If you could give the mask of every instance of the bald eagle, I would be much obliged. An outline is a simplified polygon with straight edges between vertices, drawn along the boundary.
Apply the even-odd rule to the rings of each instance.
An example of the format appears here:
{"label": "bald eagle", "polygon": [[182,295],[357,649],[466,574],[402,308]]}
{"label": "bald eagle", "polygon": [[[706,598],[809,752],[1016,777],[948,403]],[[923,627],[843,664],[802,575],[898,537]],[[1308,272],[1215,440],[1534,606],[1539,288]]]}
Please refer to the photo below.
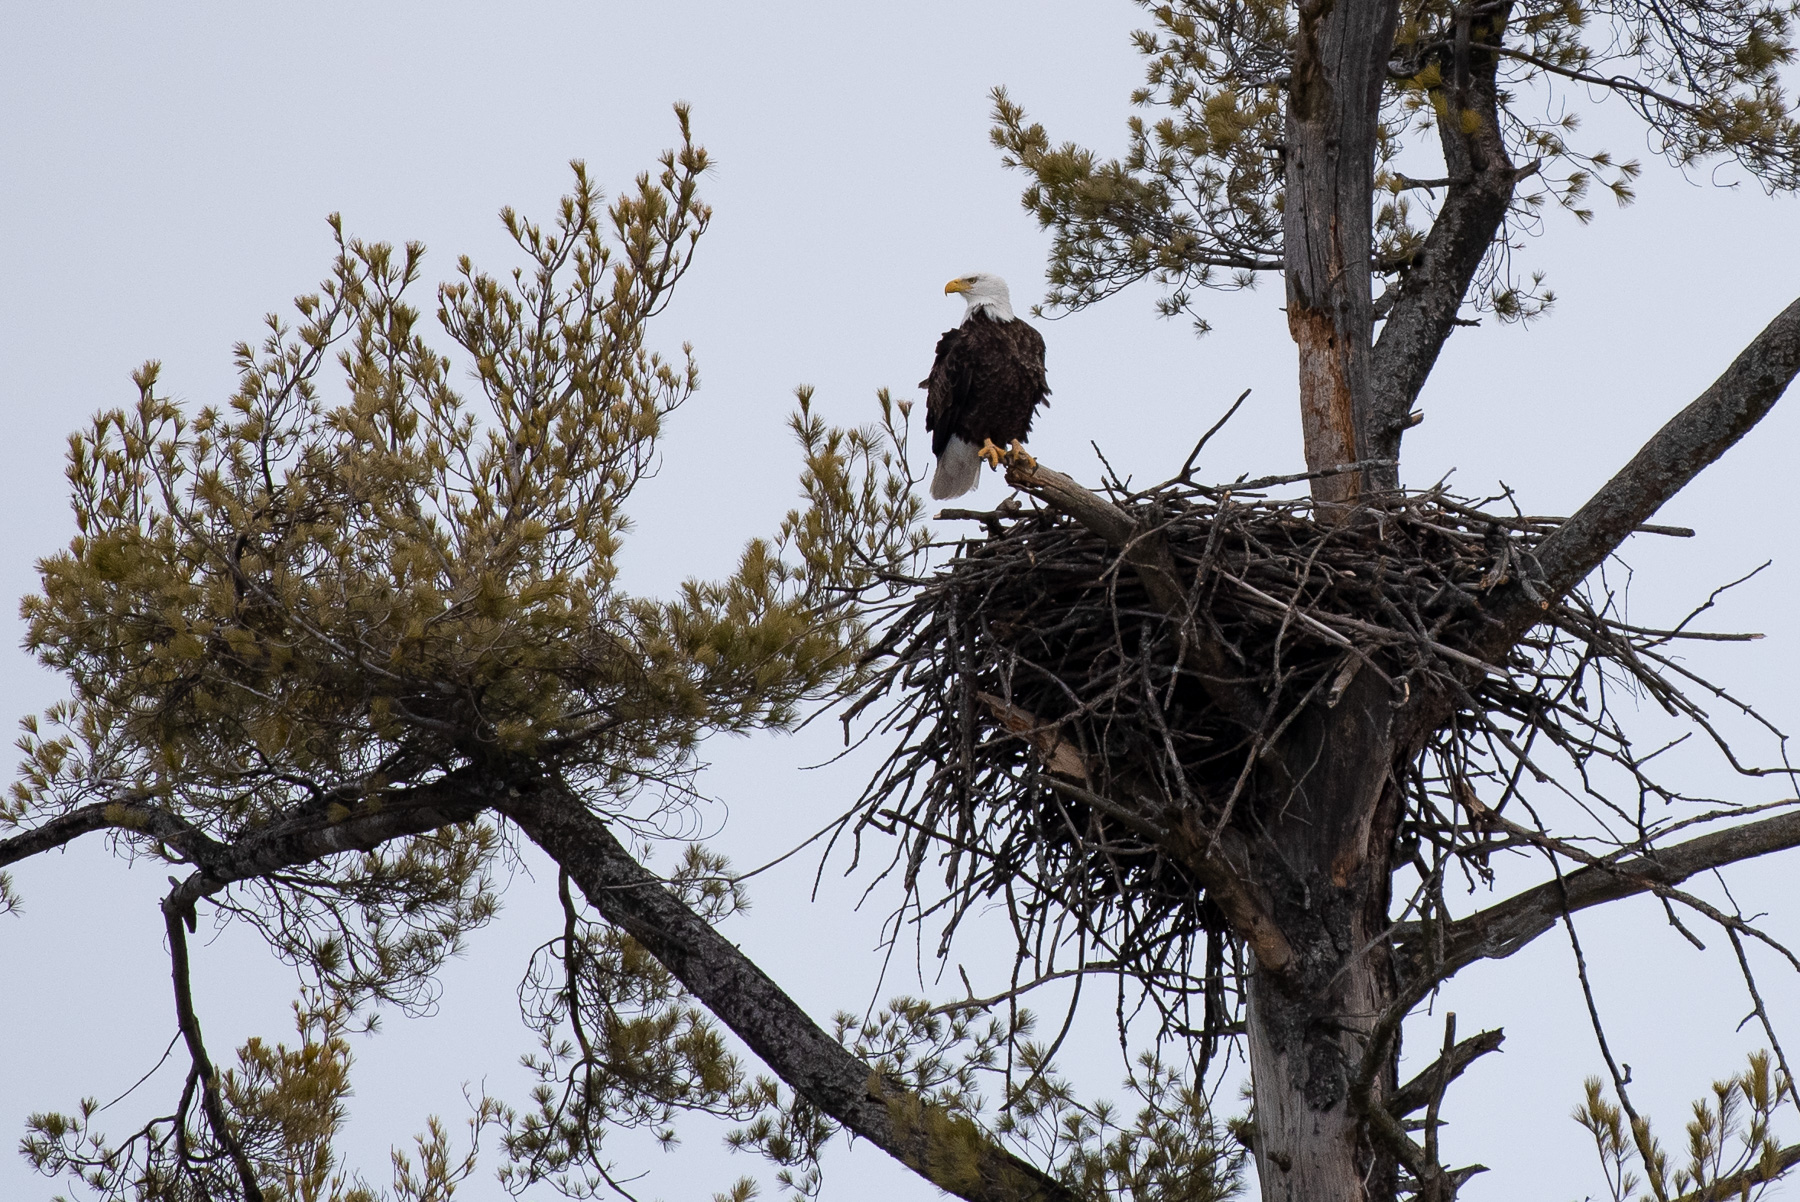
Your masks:
{"label": "bald eagle", "polygon": [[1002,460],[1033,462],[1020,443],[1028,436],[1035,410],[1051,393],[1046,381],[1044,340],[1034,328],[1013,315],[1007,283],[995,274],[977,273],[949,281],[944,294],[961,294],[968,305],[963,323],[940,336],[931,373],[919,386],[927,390],[927,424],[937,465],[929,490],[933,498],[950,499],[976,488],[983,459],[997,469]]}

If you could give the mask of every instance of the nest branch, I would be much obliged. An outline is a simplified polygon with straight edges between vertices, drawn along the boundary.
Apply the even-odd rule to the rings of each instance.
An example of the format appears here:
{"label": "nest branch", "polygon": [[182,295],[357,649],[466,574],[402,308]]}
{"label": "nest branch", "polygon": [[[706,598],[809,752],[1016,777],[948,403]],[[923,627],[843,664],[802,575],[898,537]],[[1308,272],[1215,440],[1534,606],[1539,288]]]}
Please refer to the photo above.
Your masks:
{"label": "nest branch", "polygon": [[[848,824],[896,837],[895,861],[915,914],[941,918],[948,934],[973,907],[1002,904],[1040,981],[1100,966],[1139,983],[1169,1030],[1229,1031],[1241,1018],[1240,950],[1275,972],[1292,956],[1247,854],[1281,770],[1278,751],[1303,716],[1336,708],[1359,677],[1413,727],[1391,769],[1402,810],[1389,863],[1420,878],[1395,936],[1408,992],[1496,949],[1494,930],[1533,939],[1564,906],[1647,889],[1690,909],[1656,844],[1696,823],[1740,819],[1762,807],[1698,802],[1655,774],[1652,763],[1681,739],[1640,750],[1624,727],[1619,703],[1643,698],[1707,736],[1739,773],[1790,773],[1739,759],[1689,685],[1759,722],[1755,712],[1669,655],[1673,639],[1738,640],[1749,636],[1688,629],[1705,605],[1671,628],[1625,624],[1612,591],[1545,580],[1542,555],[1567,521],[1498,512],[1440,489],[1376,496],[1353,514],[1317,515],[1308,500],[1266,496],[1264,480],[1205,486],[1182,475],[1148,490],[1100,495],[1041,465],[1014,468],[1008,480],[1043,504],[953,515],[980,521],[987,536],[965,540],[884,631],[872,685],[852,706],[898,739]],[[1443,895],[1451,870],[1488,882],[1492,855],[1525,849],[1576,860],[1545,908],[1532,893],[1458,920]],[[1578,806],[1589,832],[1551,835],[1526,794],[1543,787],[1555,804]],[[1533,622],[1503,640],[1519,596],[1529,603]],[[1784,814],[1742,827],[1785,832],[1800,816]]]}

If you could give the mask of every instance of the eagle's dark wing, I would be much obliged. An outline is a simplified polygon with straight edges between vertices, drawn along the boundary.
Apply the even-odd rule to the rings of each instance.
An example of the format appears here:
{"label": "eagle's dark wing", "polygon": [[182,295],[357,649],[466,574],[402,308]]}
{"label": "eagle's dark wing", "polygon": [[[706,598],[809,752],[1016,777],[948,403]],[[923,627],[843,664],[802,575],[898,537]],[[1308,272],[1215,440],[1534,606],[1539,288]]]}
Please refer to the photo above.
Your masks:
{"label": "eagle's dark wing", "polygon": [[979,448],[987,439],[1002,447],[1027,437],[1035,411],[1048,395],[1044,340],[1037,330],[1021,320],[997,321],[980,315],[941,336],[931,374],[919,385],[927,390],[927,429],[933,433],[933,454],[941,454],[953,434]]}
{"label": "eagle's dark wing", "polygon": [[945,332],[938,341],[933,368],[919,386],[927,390],[926,429],[932,433],[932,453],[940,456],[972,405],[974,365],[966,327],[957,327]]}
{"label": "eagle's dark wing", "polygon": [[1021,320],[996,321],[980,317],[966,324],[967,356],[972,364],[971,403],[964,417],[964,429],[957,432],[978,446],[988,439],[1003,448],[1028,437],[1035,411],[1048,395],[1044,339],[1033,327]]}
{"label": "eagle's dark wing", "polygon": [[1006,422],[1010,426],[1016,425],[1018,433],[1007,432],[1007,442],[1025,437],[1036,409],[1040,405],[1046,405],[1051,391],[1047,382],[1045,341],[1039,331],[1021,319],[997,324],[997,337],[1005,341],[1009,350],[1004,359],[1009,366],[1007,385],[997,390],[1007,395],[1011,411]]}

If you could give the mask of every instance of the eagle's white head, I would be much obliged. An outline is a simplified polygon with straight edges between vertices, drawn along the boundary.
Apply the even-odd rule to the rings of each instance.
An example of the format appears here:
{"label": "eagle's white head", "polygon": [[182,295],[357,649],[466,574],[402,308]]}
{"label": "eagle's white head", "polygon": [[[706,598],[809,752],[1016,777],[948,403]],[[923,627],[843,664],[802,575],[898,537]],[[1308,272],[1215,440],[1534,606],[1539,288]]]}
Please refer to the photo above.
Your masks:
{"label": "eagle's white head", "polygon": [[979,311],[985,310],[987,316],[995,320],[1010,321],[1015,319],[1006,282],[996,274],[983,272],[969,274],[952,280],[945,285],[945,294],[962,294],[967,306],[965,323]]}

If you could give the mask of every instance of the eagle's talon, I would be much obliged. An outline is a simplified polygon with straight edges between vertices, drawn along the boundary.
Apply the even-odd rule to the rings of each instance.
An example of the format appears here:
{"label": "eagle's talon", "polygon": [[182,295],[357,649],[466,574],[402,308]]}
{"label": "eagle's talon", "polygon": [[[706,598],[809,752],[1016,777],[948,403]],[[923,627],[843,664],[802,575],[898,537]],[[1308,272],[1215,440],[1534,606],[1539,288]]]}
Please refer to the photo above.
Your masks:
{"label": "eagle's talon", "polygon": [[1015,439],[1005,454],[1005,459],[1009,466],[1014,467],[1022,466],[1034,470],[1037,466],[1035,458],[1029,454],[1021,442]]}
{"label": "eagle's talon", "polygon": [[991,439],[984,439],[983,445],[978,451],[978,456],[994,470],[998,470],[1004,460],[1008,459],[1009,453],[996,446]]}

